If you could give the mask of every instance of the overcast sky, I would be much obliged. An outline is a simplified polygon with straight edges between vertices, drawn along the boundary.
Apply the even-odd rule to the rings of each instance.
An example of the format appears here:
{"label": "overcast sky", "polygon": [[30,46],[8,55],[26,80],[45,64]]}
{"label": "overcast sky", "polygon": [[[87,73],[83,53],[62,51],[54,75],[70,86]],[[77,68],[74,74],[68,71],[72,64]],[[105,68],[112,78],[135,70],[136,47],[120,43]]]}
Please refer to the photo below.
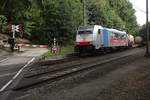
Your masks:
{"label": "overcast sky", "polygon": [[[142,25],[146,23],[146,0],[129,0],[133,5],[134,9],[136,10],[136,14],[135,15],[137,16],[137,20],[138,24]],[[150,11],[150,0],[149,1],[149,13]],[[149,22],[150,20],[150,13],[149,15]]]}

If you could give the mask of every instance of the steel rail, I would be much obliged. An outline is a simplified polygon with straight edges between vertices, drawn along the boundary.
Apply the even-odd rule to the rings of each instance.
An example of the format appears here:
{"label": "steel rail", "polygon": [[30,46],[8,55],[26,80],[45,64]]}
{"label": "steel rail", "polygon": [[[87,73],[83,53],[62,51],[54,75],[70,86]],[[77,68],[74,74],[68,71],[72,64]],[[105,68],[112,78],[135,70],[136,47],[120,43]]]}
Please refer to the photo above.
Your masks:
{"label": "steel rail", "polygon": [[[99,65],[103,65],[107,63],[108,63],[121,59],[131,56],[132,55],[124,55],[126,56],[121,56],[113,58],[108,59],[101,62],[93,63],[93,64],[80,67],[76,68],[68,69],[69,70],[65,69],[67,70],[62,70],[55,73],[52,73],[51,76],[48,77],[43,79],[34,81],[35,82],[30,83],[20,86],[14,88],[13,90],[15,91],[24,89],[32,87],[46,82],[51,81],[57,81],[58,79],[62,79],[64,77],[68,76],[68,77],[73,74],[79,73],[80,71],[80,73],[84,71],[90,70],[96,68],[101,66]],[[107,67],[103,67],[101,68],[105,68]]]}

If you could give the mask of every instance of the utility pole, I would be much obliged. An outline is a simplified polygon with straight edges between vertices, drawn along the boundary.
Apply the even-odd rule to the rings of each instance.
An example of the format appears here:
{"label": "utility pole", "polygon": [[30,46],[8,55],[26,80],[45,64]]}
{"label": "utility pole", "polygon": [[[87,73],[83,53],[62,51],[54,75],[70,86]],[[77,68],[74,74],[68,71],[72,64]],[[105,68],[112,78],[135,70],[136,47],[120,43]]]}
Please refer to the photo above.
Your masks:
{"label": "utility pole", "polygon": [[146,40],[146,50],[145,55],[146,57],[150,57],[149,50],[149,30],[148,17],[148,0],[146,0],[146,35],[147,33],[146,37],[147,35]]}
{"label": "utility pole", "polygon": [[85,0],[82,0],[83,6],[83,20],[84,22],[83,23],[85,27],[87,23],[86,20],[86,4]]}

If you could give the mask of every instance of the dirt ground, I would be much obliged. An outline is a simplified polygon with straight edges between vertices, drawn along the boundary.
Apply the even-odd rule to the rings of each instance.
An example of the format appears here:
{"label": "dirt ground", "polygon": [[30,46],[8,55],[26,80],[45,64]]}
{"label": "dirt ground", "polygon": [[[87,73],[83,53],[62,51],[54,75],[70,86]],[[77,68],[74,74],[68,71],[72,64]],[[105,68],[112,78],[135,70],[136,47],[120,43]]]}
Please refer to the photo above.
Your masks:
{"label": "dirt ground", "polygon": [[121,79],[120,79],[112,84],[112,85],[102,91],[97,98],[97,100],[150,100],[150,66],[149,61],[150,63],[150,58],[146,58],[142,57],[144,58],[142,59],[138,62],[137,62],[133,65],[131,66],[140,66],[135,70],[130,72],[125,76]]}

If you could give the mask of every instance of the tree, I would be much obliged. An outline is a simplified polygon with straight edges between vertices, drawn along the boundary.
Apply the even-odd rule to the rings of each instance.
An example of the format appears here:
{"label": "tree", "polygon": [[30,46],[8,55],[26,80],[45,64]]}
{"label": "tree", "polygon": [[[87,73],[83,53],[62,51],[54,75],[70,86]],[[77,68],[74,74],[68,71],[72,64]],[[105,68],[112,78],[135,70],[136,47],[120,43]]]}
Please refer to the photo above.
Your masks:
{"label": "tree", "polygon": [[[136,33],[138,25],[137,24],[136,18],[134,14],[135,14],[135,10],[133,8],[131,3],[127,0],[94,0],[90,1],[92,0],[87,0],[88,4],[87,2],[88,6],[87,4],[88,13],[89,19],[88,17],[89,24],[99,24],[103,26],[114,28],[120,30],[124,30],[131,33]],[[124,27],[125,25],[125,29]]]}
{"label": "tree", "polygon": [[[142,40],[146,41],[146,38],[147,34],[146,36],[147,31],[146,28],[146,24],[145,24],[140,28],[138,36],[139,35],[144,39]],[[149,26],[149,34],[150,32],[150,22],[148,22]],[[149,36],[150,38],[150,33]]]}
{"label": "tree", "polygon": [[[54,37],[58,39],[63,44],[67,44],[74,41],[76,32],[79,26],[83,25],[83,9],[82,0],[20,0],[1,0],[0,3],[0,14],[7,18],[1,26],[5,26],[4,23],[18,24],[21,23],[24,27],[24,37],[29,39],[30,40],[34,43],[47,44],[51,41],[52,41]],[[134,16],[135,11],[133,8],[131,3],[127,0],[85,0],[86,2],[86,9],[87,14],[86,18],[89,25],[94,24],[98,24],[106,27],[113,28],[120,30],[124,30],[129,32],[131,33],[135,33],[137,29],[137,24],[135,14]],[[3,29],[5,28],[0,28]]]}
{"label": "tree", "polygon": [[26,16],[25,20],[26,24],[25,30],[27,30],[26,33],[30,35],[30,39],[37,38],[38,40],[39,41],[35,40],[32,42],[36,43],[40,42],[41,43],[48,43],[48,42],[53,40],[54,37],[63,42],[64,45],[66,40],[68,42],[66,43],[73,41],[74,38],[76,33],[77,28],[82,24],[82,5],[80,1],[81,0],[73,0],[75,1],[67,0],[45,0],[42,2],[36,0],[32,0],[32,5],[29,11],[27,11],[25,16]]}

